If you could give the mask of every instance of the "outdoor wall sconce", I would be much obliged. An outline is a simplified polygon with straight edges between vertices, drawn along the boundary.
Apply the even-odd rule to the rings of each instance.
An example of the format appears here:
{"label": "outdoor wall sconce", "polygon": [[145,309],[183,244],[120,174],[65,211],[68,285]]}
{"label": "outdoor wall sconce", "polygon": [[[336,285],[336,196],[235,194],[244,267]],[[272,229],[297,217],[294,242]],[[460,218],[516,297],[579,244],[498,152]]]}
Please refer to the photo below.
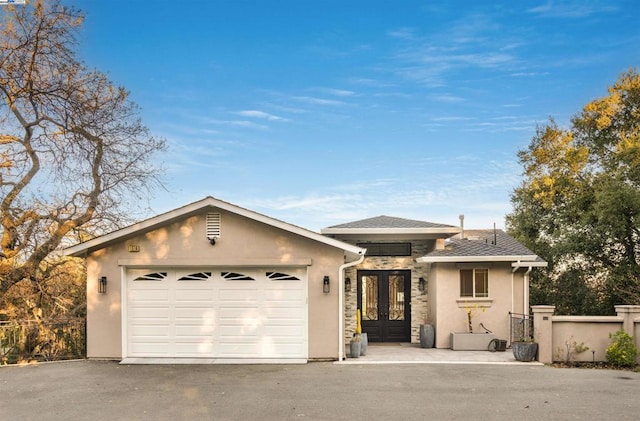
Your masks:
{"label": "outdoor wall sconce", "polygon": [[103,276],[99,278],[98,283],[98,293],[102,294],[106,294],[107,290],[107,277],[105,276]]}
{"label": "outdoor wall sconce", "polygon": [[351,280],[348,276],[345,280],[345,292],[350,292],[351,290]]}
{"label": "outdoor wall sconce", "polygon": [[418,284],[418,288],[420,292],[424,292],[426,287],[426,282],[424,278],[420,277],[419,280]]}
{"label": "outdoor wall sconce", "polygon": [[323,281],[323,293],[328,294],[330,291],[330,280],[329,276],[324,276]]}

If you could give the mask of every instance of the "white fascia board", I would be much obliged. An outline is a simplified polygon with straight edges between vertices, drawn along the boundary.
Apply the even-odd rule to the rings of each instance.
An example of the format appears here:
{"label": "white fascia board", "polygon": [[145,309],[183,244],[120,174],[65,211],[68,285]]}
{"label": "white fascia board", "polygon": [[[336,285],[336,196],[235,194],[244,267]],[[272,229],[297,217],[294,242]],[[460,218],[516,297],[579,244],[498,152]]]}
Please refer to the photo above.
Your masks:
{"label": "white fascia board", "polygon": [[137,223],[130,226],[76,245],[63,249],[63,256],[80,256],[88,250],[135,234],[140,231],[149,230],[186,215],[197,212],[208,207],[212,207],[228,211],[271,226],[344,250],[345,252],[353,254],[355,258],[365,253],[366,249],[352,245],[282,221],[264,215],[209,196],[201,200]]}
{"label": "white fascia board", "polygon": [[528,261],[518,261],[520,262],[516,262],[512,263],[512,267],[516,268],[527,267],[547,267],[548,263],[545,261],[532,261],[534,262]]}
{"label": "white fascia board", "polygon": [[336,235],[365,234],[382,234],[386,235],[401,234],[431,234],[454,235],[460,233],[460,228],[454,227],[440,227],[438,228],[325,228],[321,230],[321,233],[325,235]]}
{"label": "white fascia board", "polygon": [[468,262],[516,262],[512,265],[519,264],[523,266],[536,266],[538,262],[536,260],[538,256],[532,255],[500,255],[496,256],[425,256],[417,258],[415,262],[422,263],[445,263]]}

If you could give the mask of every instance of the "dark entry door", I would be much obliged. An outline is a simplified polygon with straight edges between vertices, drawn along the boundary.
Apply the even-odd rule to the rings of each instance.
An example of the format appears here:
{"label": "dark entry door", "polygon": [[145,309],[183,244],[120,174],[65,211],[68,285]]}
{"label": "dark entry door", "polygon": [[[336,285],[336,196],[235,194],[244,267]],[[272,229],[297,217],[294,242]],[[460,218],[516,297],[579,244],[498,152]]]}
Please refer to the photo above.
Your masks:
{"label": "dark entry door", "polygon": [[411,272],[407,270],[399,271],[364,270],[358,272],[358,307],[361,311],[362,317],[362,330],[368,334],[368,340],[372,342],[410,342],[410,288]]}

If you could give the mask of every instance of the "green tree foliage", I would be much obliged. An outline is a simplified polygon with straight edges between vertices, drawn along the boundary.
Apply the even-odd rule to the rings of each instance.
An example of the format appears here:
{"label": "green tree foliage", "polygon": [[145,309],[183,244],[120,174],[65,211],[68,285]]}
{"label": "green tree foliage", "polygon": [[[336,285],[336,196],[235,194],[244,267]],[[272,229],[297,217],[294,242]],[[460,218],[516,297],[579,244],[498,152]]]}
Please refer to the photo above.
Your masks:
{"label": "green tree foliage", "polygon": [[621,75],[605,96],[589,103],[572,119],[570,128],[560,128],[553,119],[538,129],[527,149],[519,152],[518,156],[524,171],[524,180],[512,195],[513,212],[506,217],[510,233],[548,261],[550,266],[546,272],[540,271],[531,279],[531,304],[555,304],[560,313],[591,314],[611,313],[615,304],[640,304],[640,77],[635,70],[629,70]]}
{"label": "green tree foliage", "polygon": [[609,335],[611,342],[606,351],[606,357],[608,362],[617,367],[634,367],[636,364],[636,358],[638,355],[638,350],[635,344],[633,337],[628,334],[623,330],[620,330]]}
{"label": "green tree foliage", "polygon": [[56,250],[68,243],[75,236],[74,242],[128,222],[134,208],[125,205],[132,202],[137,208],[157,182],[159,168],[153,164],[153,156],[164,148],[164,141],[151,136],[139,119],[137,106],[130,101],[128,92],[122,87],[116,86],[101,72],[87,68],[76,56],[77,38],[84,16],[77,10],[63,6],[56,0],[37,0],[25,5],[0,7],[0,298],[15,286],[28,282],[35,292],[49,291],[45,284],[59,273],[59,265],[64,261],[56,257]]}

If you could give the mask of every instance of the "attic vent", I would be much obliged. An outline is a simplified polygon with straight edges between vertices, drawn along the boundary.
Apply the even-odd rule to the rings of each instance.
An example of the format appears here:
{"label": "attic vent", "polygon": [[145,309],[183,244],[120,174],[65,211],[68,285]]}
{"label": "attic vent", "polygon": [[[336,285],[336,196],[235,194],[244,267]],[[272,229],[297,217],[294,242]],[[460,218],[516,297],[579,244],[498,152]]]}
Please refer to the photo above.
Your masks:
{"label": "attic vent", "polygon": [[206,237],[210,240],[216,238],[220,238],[221,234],[221,217],[220,213],[207,213],[206,218]]}

